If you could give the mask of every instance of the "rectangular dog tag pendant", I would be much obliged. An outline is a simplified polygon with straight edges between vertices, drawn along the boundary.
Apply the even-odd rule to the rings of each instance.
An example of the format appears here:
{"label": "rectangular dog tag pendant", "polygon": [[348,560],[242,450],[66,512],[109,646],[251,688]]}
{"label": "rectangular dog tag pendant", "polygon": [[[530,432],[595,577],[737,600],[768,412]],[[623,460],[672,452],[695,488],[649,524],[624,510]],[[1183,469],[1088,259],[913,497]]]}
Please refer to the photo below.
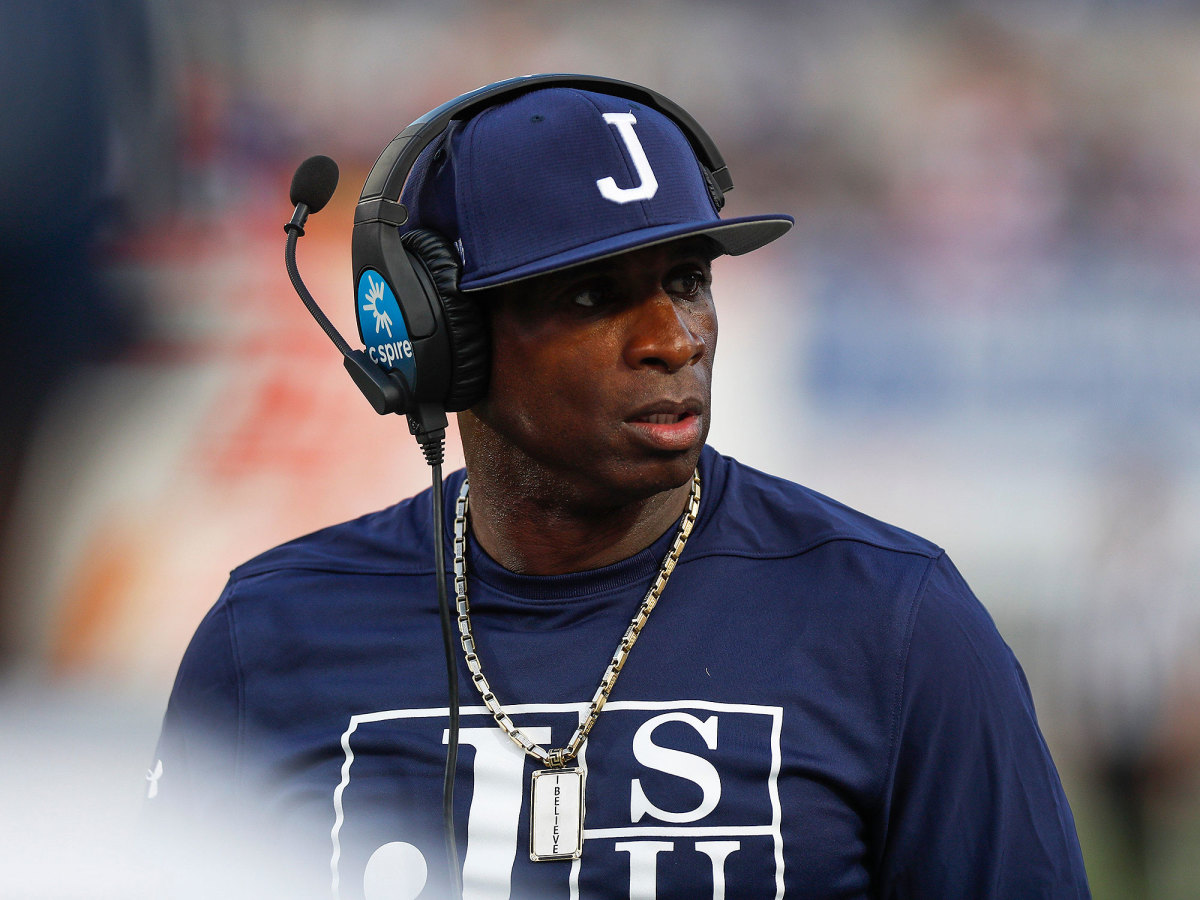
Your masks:
{"label": "rectangular dog tag pendant", "polygon": [[578,859],[582,854],[584,809],[584,770],[576,768],[534,770],[531,784],[530,859],[534,861],[569,860]]}

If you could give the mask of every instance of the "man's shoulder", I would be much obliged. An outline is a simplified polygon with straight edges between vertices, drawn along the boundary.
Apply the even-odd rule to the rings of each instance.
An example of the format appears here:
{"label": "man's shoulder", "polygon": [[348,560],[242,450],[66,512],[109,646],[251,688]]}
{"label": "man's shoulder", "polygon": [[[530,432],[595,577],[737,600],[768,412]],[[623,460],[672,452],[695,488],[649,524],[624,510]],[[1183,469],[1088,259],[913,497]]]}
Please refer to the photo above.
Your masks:
{"label": "man's shoulder", "polygon": [[703,466],[711,483],[715,511],[713,527],[709,540],[734,552],[756,555],[795,555],[835,542],[852,545],[858,548],[932,559],[943,555],[943,549],[927,539],[858,510],[801,484],[760,470],[706,447]]}
{"label": "man's shoulder", "polygon": [[[432,522],[432,491],[427,489],[393,505],[350,520],[325,527],[281,544],[255,556],[233,570],[230,577],[233,583],[273,574],[308,571],[335,574],[413,574],[432,571],[432,554],[430,550]],[[453,473],[447,480],[446,492],[456,489],[462,473]]]}

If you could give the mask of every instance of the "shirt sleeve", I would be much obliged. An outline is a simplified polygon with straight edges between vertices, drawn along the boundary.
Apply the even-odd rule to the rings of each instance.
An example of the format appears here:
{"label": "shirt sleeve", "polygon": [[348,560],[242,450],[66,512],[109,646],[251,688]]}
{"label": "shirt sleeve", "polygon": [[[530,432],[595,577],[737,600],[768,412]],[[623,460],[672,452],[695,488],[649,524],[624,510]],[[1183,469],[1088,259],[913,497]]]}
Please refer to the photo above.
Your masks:
{"label": "shirt sleeve", "polygon": [[153,823],[172,819],[200,825],[230,807],[237,792],[239,731],[242,709],[241,687],[229,601],[234,589],[231,584],[201,622],[182,658],[165,712],[154,760],[147,775],[145,818]]}
{"label": "shirt sleeve", "polygon": [[893,752],[885,807],[878,896],[885,898],[1086,898],[1090,896],[1074,821],[1057,772],[1038,725],[1028,684],[1018,663],[990,617],[945,555],[935,560],[914,609],[898,707],[893,727]]}

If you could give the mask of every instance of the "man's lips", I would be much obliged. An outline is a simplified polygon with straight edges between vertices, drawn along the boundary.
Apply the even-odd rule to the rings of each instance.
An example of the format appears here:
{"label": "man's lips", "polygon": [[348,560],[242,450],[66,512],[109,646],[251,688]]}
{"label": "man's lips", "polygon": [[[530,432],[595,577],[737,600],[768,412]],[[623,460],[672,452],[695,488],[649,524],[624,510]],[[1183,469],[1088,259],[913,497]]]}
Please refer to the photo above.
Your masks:
{"label": "man's lips", "polygon": [[666,402],[652,405],[636,412],[626,419],[626,423],[642,440],[658,449],[668,451],[681,451],[691,449],[698,443],[702,430],[702,404],[695,402]]}

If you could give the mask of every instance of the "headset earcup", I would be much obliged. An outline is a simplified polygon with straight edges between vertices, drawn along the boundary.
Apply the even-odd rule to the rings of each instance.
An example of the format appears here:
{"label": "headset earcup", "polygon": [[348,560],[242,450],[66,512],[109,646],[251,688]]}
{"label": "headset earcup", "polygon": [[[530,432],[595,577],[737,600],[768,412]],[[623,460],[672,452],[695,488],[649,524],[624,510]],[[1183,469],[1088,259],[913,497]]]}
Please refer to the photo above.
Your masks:
{"label": "headset earcup", "polygon": [[485,394],[490,371],[490,350],[486,318],[476,302],[460,292],[458,288],[461,267],[457,252],[451,242],[438,233],[423,229],[412,229],[401,237],[403,246],[428,272],[438,293],[438,300],[443,311],[451,357],[450,378],[445,404],[446,411],[461,411],[473,406]]}

